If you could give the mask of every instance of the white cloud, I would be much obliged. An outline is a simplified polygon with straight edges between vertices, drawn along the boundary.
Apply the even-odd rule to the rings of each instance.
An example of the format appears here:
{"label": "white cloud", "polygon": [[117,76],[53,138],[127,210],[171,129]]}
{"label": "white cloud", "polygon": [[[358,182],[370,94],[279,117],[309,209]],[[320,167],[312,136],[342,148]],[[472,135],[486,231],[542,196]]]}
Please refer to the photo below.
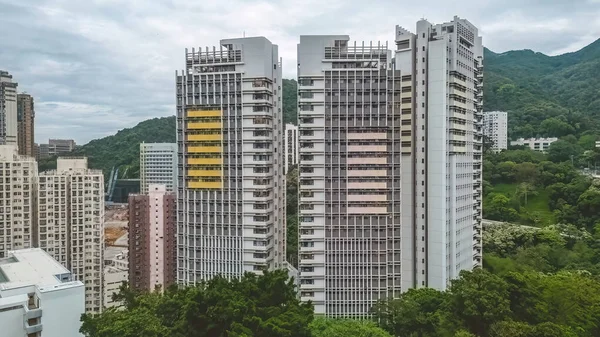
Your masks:
{"label": "white cloud", "polygon": [[456,14],[469,20],[480,27],[486,46],[497,52],[526,48],[553,54],[574,51],[593,41],[600,33],[600,3],[596,0],[530,0],[480,1],[459,7],[451,1],[432,0],[426,3],[380,0],[368,3],[351,0],[206,0],[200,1],[178,0],[34,0],[22,1],[0,0],[2,47],[0,67],[11,72],[19,83],[19,89],[33,94],[36,99],[37,139],[42,142],[51,137],[72,137],[81,143],[135,124],[145,119],[174,114],[174,73],[183,67],[184,49],[218,45],[220,39],[245,36],[265,36],[280,47],[285,77],[294,77],[296,72],[296,45],[301,34],[347,34],[357,41],[392,42],[394,26],[398,24],[413,30],[417,20],[424,16],[432,22],[449,21]]}

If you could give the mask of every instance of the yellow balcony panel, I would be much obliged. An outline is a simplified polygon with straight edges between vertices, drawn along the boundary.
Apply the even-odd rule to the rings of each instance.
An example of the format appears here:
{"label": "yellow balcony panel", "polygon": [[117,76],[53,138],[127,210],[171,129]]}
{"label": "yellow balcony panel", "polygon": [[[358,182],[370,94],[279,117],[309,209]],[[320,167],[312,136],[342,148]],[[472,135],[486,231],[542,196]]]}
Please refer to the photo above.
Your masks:
{"label": "yellow balcony panel", "polygon": [[222,187],[222,182],[209,182],[195,181],[191,181],[187,183],[187,187],[189,188],[196,189],[221,189]]}
{"label": "yellow balcony panel", "polygon": [[192,170],[188,171],[188,176],[199,177],[221,177],[222,175],[222,171],[220,170]]}
{"label": "yellow balcony panel", "polygon": [[189,153],[221,153],[222,151],[222,147],[218,146],[191,146],[187,149]]}
{"label": "yellow balcony panel", "polygon": [[187,161],[188,165],[211,165],[222,164],[222,158],[188,158]]}
{"label": "yellow balcony panel", "polygon": [[222,135],[220,134],[189,134],[191,135],[187,135],[187,140],[190,141],[218,141],[222,140]]}
{"label": "yellow balcony panel", "polygon": [[188,129],[221,129],[222,127],[222,123],[218,122],[208,122],[204,123],[200,122],[190,122],[186,125]]}
{"label": "yellow balcony panel", "polygon": [[222,114],[221,110],[205,110],[207,111],[201,110],[191,110],[187,111],[187,117],[218,117],[222,116]]}

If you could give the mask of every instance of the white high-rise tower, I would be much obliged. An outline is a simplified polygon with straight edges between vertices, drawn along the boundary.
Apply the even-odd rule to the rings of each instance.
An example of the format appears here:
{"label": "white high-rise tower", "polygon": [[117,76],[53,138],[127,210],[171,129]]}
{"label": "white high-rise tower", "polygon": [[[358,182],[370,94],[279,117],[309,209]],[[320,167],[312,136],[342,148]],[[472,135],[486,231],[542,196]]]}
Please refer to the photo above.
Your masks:
{"label": "white high-rise tower", "polygon": [[239,277],[245,272],[259,272],[265,269],[285,268],[285,188],[282,107],[282,89],[281,62],[278,56],[278,47],[263,37],[221,40],[219,47],[185,51],[185,70],[176,76],[178,169],[177,231],[177,279],[180,284],[191,284],[220,274],[226,277]]}

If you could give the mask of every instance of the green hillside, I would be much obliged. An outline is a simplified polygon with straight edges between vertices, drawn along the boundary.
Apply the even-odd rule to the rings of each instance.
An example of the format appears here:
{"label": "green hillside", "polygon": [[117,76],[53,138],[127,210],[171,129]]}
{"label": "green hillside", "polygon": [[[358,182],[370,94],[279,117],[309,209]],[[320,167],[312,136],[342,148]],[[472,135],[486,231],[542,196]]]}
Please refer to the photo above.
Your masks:
{"label": "green hillside", "polygon": [[[157,118],[146,120],[131,128],[127,128],[119,131],[114,135],[91,141],[72,152],[69,156],[84,156],[88,157],[90,168],[102,169],[107,177],[113,167],[120,167],[119,178],[135,178],[139,177],[139,144],[143,142],[151,143],[164,142],[174,143],[176,139],[175,115],[170,117]],[[40,171],[56,168],[56,158],[48,158],[50,159],[39,161],[39,167]],[[127,169],[127,176],[122,175]]]}
{"label": "green hillside", "polygon": [[556,56],[549,56],[529,50],[511,51],[499,54],[486,49],[484,57],[484,107],[485,111],[501,110],[509,112],[509,131],[511,138],[539,136],[554,136],[559,137],[574,133],[579,135],[588,131],[594,131],[599,127],[598,119],[600,113],[600,39],[578,51]]}

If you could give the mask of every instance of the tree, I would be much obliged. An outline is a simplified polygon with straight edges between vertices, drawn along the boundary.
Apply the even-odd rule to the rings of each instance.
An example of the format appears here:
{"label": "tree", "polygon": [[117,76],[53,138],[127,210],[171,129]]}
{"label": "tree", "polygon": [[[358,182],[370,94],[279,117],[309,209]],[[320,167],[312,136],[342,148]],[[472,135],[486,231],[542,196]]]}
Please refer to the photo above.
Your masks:
{"label": "tree", "polygon": [[507,283],[499,277],[492,274],[482,269],[478,269],[471,272],[461,271],[459,278],[451,282],[450,289],[452,295],[450,299],[450,304],[451,312],[455,312],[455,317],[473,334],[483,337],[487,336],[493,323],[503,320],[511,315],[508,287]]}
{"label": "tree", "polygon": [[310,329],[312,333],[312,337],[347,337],[351,336],[362,337],[392,337],[389,333],[378,327],[375,323],[370,321],[350,320],[336,320],[332,319],[318,318],[313,321],[310,325]]}
{"label": "tree", "polygon": [[510,200],[509,198],[502,194],[494,193],[490,193],[490,201],[487,206],[484,210],[484,216],[488,219],[500,221],[514,221],[518,219],[518,215],[517,211],[509,206]]}
{"label": "tree", "polygon": [[566,122],[557,118],[548,118],[542,122],[540,126],[545,136],[552,137],[560,137],[575,133],[574,127],[570,125]]}
{"label": "tree", "polygon": [[531,183],[527,183],[525,182],[520,184],[519,184],[517,189],[515,193],[515,197],[519,200],[519,203],[523,202],[525,206],[528,202],[528,197],[532,197],[537,195],[538,194],[534,187]]}
{"label": "tree", "polygon": [[579,147],[575,144],[569,142],[565,140],[558,140],[550,144],[548,151],[548,157],[551,161],[556,162],[560,162],[571,161],[573,157],[573,159],[578,157],[581,151]]}
{"label": "tree", "polygon": [[287,337],[310,337],[311,333],[308,327],[313,318],[313,309],[311,303],[300,303],[293,281],[289,279],[286,271],[279,270],[271,272],[266,271],[260,276],[248,273],[239,279],[228,280],[220,276],[194,286],[167,289],[164,293],[155,292],[138,295],[121,310],[109,309],[98,315],[83,315],[81,332],[89,337],[140,337],[144,336],[160,337],[164,336],[185,337],[247,337],[251,336],[258,337],[278,336]]}
{"label": "tree", "polygon": [[382,301],[375,305],[372,311],[375,318],[385,330],[396,336],[414,336],[419,337],[432,336],[436,336],[436,332],[440,323],[441,316],[440,311],[444,304],[448,298],[448,294],[429,288],[420,288],[418,289],[410,289],[406,292],[401,294],[397,299]]}

